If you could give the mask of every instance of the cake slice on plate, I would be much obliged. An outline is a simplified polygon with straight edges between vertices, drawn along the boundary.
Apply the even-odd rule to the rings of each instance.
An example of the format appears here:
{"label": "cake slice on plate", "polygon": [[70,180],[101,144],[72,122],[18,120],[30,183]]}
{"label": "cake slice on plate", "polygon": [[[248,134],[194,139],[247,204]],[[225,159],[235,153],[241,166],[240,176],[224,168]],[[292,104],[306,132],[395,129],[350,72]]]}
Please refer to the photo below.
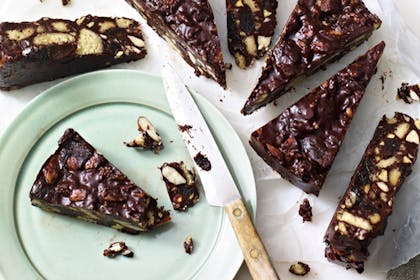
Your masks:
{"label": "cake slice on plate", "polygon": [[250,143],[256,152],[275,170],[283,177],[306,192],[318,195],[344,138],[349,125],[363,96],[369,81],[376,71],[376,65],[384,50],[385,43],[381,42],[329,79],[313,90],[268,123],[252,133]]}
{"label": "cake slice on plate", "polygon": [[379,27],[381,23],[380,19],[369,11],[361,0],[299,0],[288,20],[277,43],[270,52],[266,60],[266,64],[256,86],[248,98],[241,112],[245,115],[250,114],[259,108],[271,102],[288,91],[299,78],[311,74],[327,63],[338,58],[370,37],[373,31]]}
{"label": "cake slice on plate", "polygon": [[225,66],[224,65],[222,52],[212,10],[207,0],[125,0],[134,8],[146,19],[148,24],[178,52],[189,65],[193,67],[197,76],[203,75],[213,79],[224,88],[226,88]]}
{"label": "cake slice on plate", "polygon": [[30,192],[31,203],[45,210],[73,217],[90,222],[104,225],[129,233],[136,233],[149,230],[168,222],[171,220],[169,212],[157,206],[157,201],[127,178],[120,170],[113,165],[73,129],[67,129],[59,141],[58,149],[46,161],[39,172]]}

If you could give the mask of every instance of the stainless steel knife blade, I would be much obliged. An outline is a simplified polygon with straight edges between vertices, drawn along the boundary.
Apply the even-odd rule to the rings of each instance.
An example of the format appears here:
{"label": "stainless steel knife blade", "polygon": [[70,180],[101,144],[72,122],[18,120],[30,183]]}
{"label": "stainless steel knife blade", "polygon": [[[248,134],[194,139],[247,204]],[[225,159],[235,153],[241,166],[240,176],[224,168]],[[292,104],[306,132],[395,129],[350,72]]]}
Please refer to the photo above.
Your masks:
{"label": "stainless steel knife blade", "polygon": [[[194,160],[194,164],[204,188],[207,200],[210,205],[221,207],[234,200],[240,199],[240,194],[218,147],[206,122],[189,91],[182,82],[171,65],[167,64],[163,67],[162,74],[165,91],[172,112],[187,148],[190,155]],[[207,159],[211,166],[209,170],[205,170],[198,163],[201,156]]]}

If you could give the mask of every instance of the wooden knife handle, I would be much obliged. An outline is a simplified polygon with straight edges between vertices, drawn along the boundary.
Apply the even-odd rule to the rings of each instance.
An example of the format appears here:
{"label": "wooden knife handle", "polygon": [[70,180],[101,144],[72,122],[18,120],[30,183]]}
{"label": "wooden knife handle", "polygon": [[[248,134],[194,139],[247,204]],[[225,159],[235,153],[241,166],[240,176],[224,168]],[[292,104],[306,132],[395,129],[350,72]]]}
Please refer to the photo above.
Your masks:
{"label": "wooden knife handle", "polygon": [[259,236],[244,204],[242,200],[238,199],[229,203],[224,207],[238,240],[244,256],[245,261],[247,265],[251,275],[254,280],[280,280],[271,262],[264,246]]}

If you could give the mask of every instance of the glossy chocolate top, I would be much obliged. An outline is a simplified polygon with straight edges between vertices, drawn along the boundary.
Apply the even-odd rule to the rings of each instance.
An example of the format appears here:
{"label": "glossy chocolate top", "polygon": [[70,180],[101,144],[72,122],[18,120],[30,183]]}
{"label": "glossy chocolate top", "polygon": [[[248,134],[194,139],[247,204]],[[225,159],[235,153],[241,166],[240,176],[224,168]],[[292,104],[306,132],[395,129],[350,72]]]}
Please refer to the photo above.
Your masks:
{"label": "glossy chocolate top", "polygon": [[361,0],[326,0],[322,1],[310,0],[299,0],[288,20],[280,38],[270,53],[266,61],[266,65],[256,87],[251,94],[243,110],[244,115],[250,113],[256,109],[272,101],[288,90],[287,86],[294,78],[313,71],[322,65],[333,56],[338,55],[349,48],[349,46],[369,35],[372,31],[380,26],[381,22],[377,16],[370,13]]}
{"label": "glossy chocolate top", "polygon": [[343,140],[349,124],[364,93],[365,89],[376,69],[376,65],[382,54],[385,45],[383,41],[359,58],[306,95],[270,122],[252,133],[251,139],[260,143],[262,149],[259,153],[268,153],[285,169],[293,181],[297,181],[304,185],[309,185],[315,187],[311,192],[317,194],[322,185]]}
{"label": "glossy chocolate top", "polygon": [[[133,221],[149,228],[169,217],[169,212],[158,210],[156,200],[151,197],[127,178],[122,172],[110,163],[104,156],[100,154],[76,132],[69,128],[59,141],[59,148],[46,162],[39,173],[30,193],[30,199],[37,199],[55,205],[69,207],[82,208]],[[149,224],[149,218],[147,214],[150,211],[156,215],[153,224]],[[156,214],[161,211],[162,217]]]}
{"label": "glossy chocolate top", "polygon": [[217,80],[222,86],[226,86],[224,65],[220,42],[217,31],[212,10],[207,0],[149,0],[145,1],[131,0],[127,1],[132,3],[139,2],[138,4],[144,7],[143,13],[148,14],[148,22],[153,21],[156,29],[162,29],[166,28],[156,21],[157,17],[159,19],[177,35],[177,37],[182,39],[183,48],[190,48],[195,52],[190,55],[197,55],[203,61],[211,67],[215,69],[215,73]]}

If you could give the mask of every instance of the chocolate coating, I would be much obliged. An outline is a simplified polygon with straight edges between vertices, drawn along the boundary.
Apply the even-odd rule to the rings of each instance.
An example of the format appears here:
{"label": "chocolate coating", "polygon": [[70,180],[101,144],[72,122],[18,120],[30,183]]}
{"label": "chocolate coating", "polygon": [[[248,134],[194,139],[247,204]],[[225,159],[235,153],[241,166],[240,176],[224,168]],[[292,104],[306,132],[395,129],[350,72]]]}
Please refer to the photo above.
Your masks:
{"label": "chocolate coating", "polygon": [[377,16],[370,13],[361,0],[326,0],[322,1],[310,0],[299,0],[288,20],[278,41],[267,57],[265,66],[257,84],[242,109],[242,113],[246,115],[271,102],[291,88],[296,80],[305,75],[309,75],[328,62],[338,58],[368,38],[375,29],[379,28],[381,21]]}
{"label": "chocolate coating", "polygon": [[[107,67],[114,64],[138,60],[146,55],[143,38],[139,23],[131,19],[121,18],[97,17],[88,15],[74,21],[59,19],[43,18],[34,22],[24,22],[16,23],[6,22],[0,23],[0,89],[10,90],[36,83],[55,79]],[[130,37],[137,38],[136,43],[131,40]],[[125,22],[125,25],[118,24],[117,21]],[[109,23],[107,28],[103,23]]]}
{"label": "chocolate coating", "polygon": [[42,167],[30,191],[30,198],[33,205],[38,206],[48,211],[52,211],[65,215],[73,216],[128,232],[135,233],[153,228],[170,220],[169,212],[157,207],[157,201],[127,178],[124,174],[107,160],[104,156],[100,154],[73,129],[67,129],[59,141],[59,146],[55,153],[51,155]]}
{"label": "chocolate coating", "polygon": [[[418,136],[420,126],[416,127],[414,120],[406,114],[396,113],[394,117],[389,119],[385,115],[380,121],[351,180],[346,192],[341,199],[324,237],[326,245],[325,254],[328,260],[338,262],[345,265],[349,268],[355,268],[360,274],[364,269],[364,262],[369,256],[368,247],[374,238],[384,233],[387,224],[388,218],[392,213],[392,205],[397,193],[408,175],[412,172],[412,168],[417,158],[418,150]],[[348,213],[363,221],[356,225],[353,220],[344,217],[349,217]],[[417,134],[417,141],[409,137]],[[402,127],[407,128],[402,131]]]}
{"label": "chocolate coating", "polygon": [[226,81],[223,57],[212,10],[207,0],[125,0],[134,8],[147,20],[147,23],[179,53],[189,65],[193,67],[197,76],[202,75],[212,78],[224,88],[226,88]]}
{"label": "chocolate coating", "polygon": [[252,133],[250,143],[256,152],[275,170],[283,177],[306,192],[318,195],[330,168],[343,140],[348,127],[364,94],[366,88],[376,68],[377,63],[382,54],[385,44],[381,42],[366,53],[358,58],[352,63],[306,95],[271,121]]}

